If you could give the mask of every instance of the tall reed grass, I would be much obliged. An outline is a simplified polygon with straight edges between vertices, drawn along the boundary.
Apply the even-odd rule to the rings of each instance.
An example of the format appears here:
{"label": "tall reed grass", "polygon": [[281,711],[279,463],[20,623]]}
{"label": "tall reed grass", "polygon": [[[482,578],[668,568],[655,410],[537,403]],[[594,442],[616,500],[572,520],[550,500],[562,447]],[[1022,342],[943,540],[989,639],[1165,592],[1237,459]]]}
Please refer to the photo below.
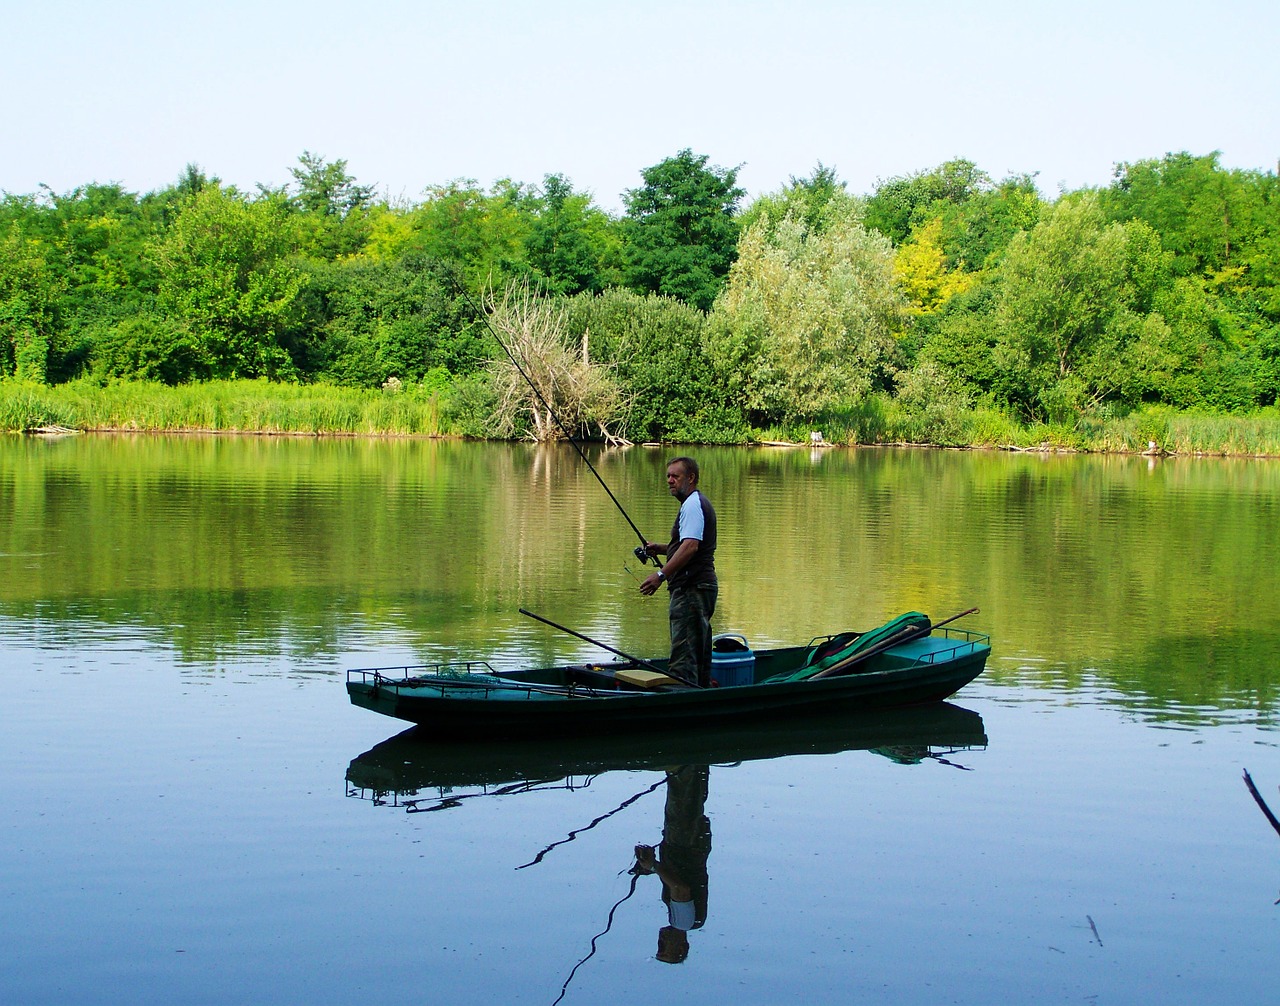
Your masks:
{"label": "tall reed grass", "polygon": [[898,399],[877,394],[850,408],[833,411],[817,422],[781,424],[759,432],[757,440],[807,442],[811,430],[821,431],[826,442],[869,445],[917,445],[1111,453],[1140,453],[1149,451],[1185,455],[1280,457],[1280,409],[1270,408],[1247,416],[1183,413],[1164,408],[1148,408],[1124,416],[1084,415],[1066,423],[1023,423],[991,407],[944,400],[911,409]]}
{"label": "tall reed grass", "polygon": [[54,386],[10,381],[0,382],[0,430],[19,431],[56,427],[92,430],[167,432],[235,432],[280,434],[387,435],[442,435],[449,432],[443,425],[438,394],[418,394],[411,389],[392,392],[321,385],[280,384],[263,381],[222,381],[176,386],[137,382],[100,383],[87,380]]}

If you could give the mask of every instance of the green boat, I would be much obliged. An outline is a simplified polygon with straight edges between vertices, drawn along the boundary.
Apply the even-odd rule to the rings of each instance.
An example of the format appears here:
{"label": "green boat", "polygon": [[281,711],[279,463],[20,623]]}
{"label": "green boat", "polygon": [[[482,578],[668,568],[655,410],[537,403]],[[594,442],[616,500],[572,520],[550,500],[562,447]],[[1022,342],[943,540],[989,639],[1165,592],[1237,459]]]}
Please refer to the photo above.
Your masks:
{"label": "green boat", "polygon": [[347,672],[347,690],[353,704],[420,726],[431,736],[476,738],[576,734],[669,729],[700,729],[720,723],[812,715],[820,712],[882,709],[941,701],[953,695],[982,672],[991,649],[987,634],[930,623],[927,617],[913,611],[873,630],[818,637],[806,645],[752,651],[742,636],[717,636],[713,662],[713,687],[697,688],[666,675],[666,659],[640,660],[629,658],[610,662],[500,671],[482,661],[412,667],[355,669]]}

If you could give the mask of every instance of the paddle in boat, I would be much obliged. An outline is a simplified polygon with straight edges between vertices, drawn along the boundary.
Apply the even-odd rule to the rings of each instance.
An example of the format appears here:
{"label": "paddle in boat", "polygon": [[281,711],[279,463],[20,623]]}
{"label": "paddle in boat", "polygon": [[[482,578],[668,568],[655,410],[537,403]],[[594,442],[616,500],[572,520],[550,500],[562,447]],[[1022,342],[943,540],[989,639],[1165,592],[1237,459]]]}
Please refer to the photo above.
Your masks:
{"label": "paddle in boat", "polygon": [[665,674],[666,659],[640,660],[597,642],[622,658],[606,662],[499,671],[483,660],[413,667],[355,669],[347,672],[347,690],[353,704],[424,727],[431,736],[482,738],[681,728],[846,710],[869,710],[943,701],[981,674],[991,650],[987,634],[947,626],[970,610],[935,623],[919,612],[910,612],[872,630],[818,637],[803,645],[753,651],[743,637],[730,634],[716,637],[713,660],[713,688],[696,688]]}

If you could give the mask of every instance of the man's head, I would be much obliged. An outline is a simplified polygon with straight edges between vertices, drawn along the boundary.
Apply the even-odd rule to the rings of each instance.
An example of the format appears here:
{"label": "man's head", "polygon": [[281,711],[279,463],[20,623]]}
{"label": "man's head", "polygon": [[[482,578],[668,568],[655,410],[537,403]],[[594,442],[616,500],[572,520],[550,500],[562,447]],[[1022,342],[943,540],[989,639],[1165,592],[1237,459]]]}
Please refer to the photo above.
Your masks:
{"label": "man's head", "polygon": [[697,462],[691,458],[682,456],[671,459],[667,466],[667,482],[670,493],[682,503],[697,487],[699,472]]}
{"label": "man's head", "polygon": [[664,926],[659,930],[658,939],[658,948],[656,956],[658,960],[667,963],[677,964],[685,961],[689,952],[689,942],[687,933],[673,926]]}

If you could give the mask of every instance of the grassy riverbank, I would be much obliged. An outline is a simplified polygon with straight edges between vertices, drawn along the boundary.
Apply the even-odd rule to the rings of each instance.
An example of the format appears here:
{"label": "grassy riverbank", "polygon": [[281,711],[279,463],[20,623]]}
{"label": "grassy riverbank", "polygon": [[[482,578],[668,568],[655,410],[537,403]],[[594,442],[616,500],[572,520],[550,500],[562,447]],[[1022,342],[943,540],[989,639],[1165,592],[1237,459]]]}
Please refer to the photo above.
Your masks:
{"label": "grassy riverbank", "polygon": [[[450,436],[466,432],[446,414],[439,395],[409,388],[393,391],[249,381],[219,381],[171,387],[155,383],[83,381],[54,385],[0,380],[0,430],[12,432],[59,428],[87,431],[210,432],[316,435]],[[1153,441],[1159,451],[1182,455],[1259,456],[1280,457],[1280,410],[1272,408],[1248,416],[1188,413],[1162,408],[1145,409],[1117,417],[1081,417],[1070,423],[1025,425],[990,408],[911,410],[897,400],[875,396],[856,409],[833,415],[820,423],[755,431],[749,439],[806,442],[811,429],[820,429],[827,442],[838,444],[900,444],[1127,453],[1146,452]]]}
{"label": "grassy riverbank", "polygon": [[393,392],[322,385],[287,384],[245,380],[209,382],[172,387],[157,383],[80,381],[54,386],[9,381],[0,383],[0,430],[19,431],[56,427],[88,431],[200,432],[332,435],[441,435],[450,431],[442,429],[439,397],[406,391]]}

